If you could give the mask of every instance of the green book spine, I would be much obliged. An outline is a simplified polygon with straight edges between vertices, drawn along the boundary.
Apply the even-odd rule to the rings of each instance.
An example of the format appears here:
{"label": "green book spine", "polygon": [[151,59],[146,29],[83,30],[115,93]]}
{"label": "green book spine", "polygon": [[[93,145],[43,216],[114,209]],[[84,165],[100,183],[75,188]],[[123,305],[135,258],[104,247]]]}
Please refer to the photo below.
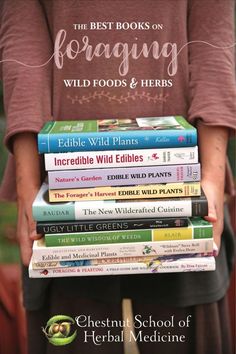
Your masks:
{"label": "green book spine", "polygon": [[189,219],[190,225],[190,226],[193,230],[193,238],[195,239],[208,238],[212,238],[213,236],[213,225],[209,222],[200,217],[196,217],[196,218]]}
{"label": "green book spine", "polygon": [[123,231],[97,232],[93,233],[57,234],[45,234],[45,242],[46,246],[62,246],[69,245],[67,246],[74,245],[92,245],[112,243],[122,243],[139,242],[143,242],[152,241],[152,230],[132,230],[130,231]]}
{"label": "green book spine", "polygon": [[208,238],[212,238],[213,234],[212,224],[200,218],[196,218],[195,220],[190,221],[190,225],[187,227],[170,228],[160,229],[128,230],[101,232],[77,233],[49,234],[45,234],[45,242],[46,246],[56,246],[89,245],[119,243],[145,242],[179,240],[186,240]]}

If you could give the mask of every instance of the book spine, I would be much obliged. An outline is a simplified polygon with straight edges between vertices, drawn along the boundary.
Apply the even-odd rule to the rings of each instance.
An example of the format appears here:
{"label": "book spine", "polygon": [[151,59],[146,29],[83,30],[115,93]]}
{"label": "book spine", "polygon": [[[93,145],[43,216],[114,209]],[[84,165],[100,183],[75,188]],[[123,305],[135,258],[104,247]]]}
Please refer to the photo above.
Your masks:
{"label": "book spine", "polygon": [[188,226],[188,218],[174,218],[144,219],[140,218],[140,219],[114,220],[101,220],[100,222],[91,220],[86,222],[56,222],[52,223],[48,222],[38,222],[36,225],[36,229],[38,234],[48,234],[65,233],[90,232],[116,230],[140,229],[157,228],[173,228],[184,227]]}
{"label": "book spine", "polygon": [[169,165],[182,165],[198,163],[198,146],[175,149],[177,148],[152,149],[134,150],[131,151],[127,150],[122,151],[118,150],[99,152],[94,151],[88,152],[80,152],[56,153],[47,153],[44,155],[45,161],[45,168],[47,171],[52,170],[93,169],[100,168],[122,167],[152,166]]}
{"label": "book spine", "polygon": [[[113,201],[88,201],[69,203],[64,203],[41,205],[34,203],[32,208],[33,212],[33,216],[36,221],[88,220],[116,219],[127,219],[139,216],[143,218],[184,217],[201,216],[207,215],[208,208],[206,199],[200,197],[193,197],[191,198],[182,198],[164,199],[155,200],[151,199],[147,201],[131,201],[127,202]],[[197,201],[193,200],[196,198]]]}
{"label": "book spine", "polygon": [[91,132],[75,133],[38,133],[38,149],[39,153],[52,153],[63,152],[86,151],[102,151],[107,150],[146,149],[153,148],[176,147],[188,147],[197,145],[197,134],[196,129],[180,130],[158,130],[160,131],[152,130],[148,130],[142,131],[138,130],[128,131]]}
{"label": "book spine", "polygon": [[56,221],[61,220],[59,221],[68,220],[76,220],[75,209],[74,204],[72,203],[67,203],[63,205],[60,205],[56,204],[50,205],[51,204],[43,205],[33,204],[32,208],[32,212],[34,220],[39,221]]}
{"label": "book spine", "polygon": [[[142,256],[138,257],[127,257],[111,258],[95,259],[87,260],[65,261],[56,261],[36,262],[32,262],[32,268],[35,269],[55,268],[64,267],[69,267],[95,265],[111,264],[124,263],[133,263],[146,262],[150,262],[155,259],[157,259],[157,257],[149,256]],[[210,256],[214,254],[208,253],[203,255],[207,256]],[[165,258],[168,259],[169,256],[166,256]],[[198,253],[199,257],[203,254],[199,254]],[[160,259],[164,258],[164,255],[162,258]]]}
{"label": "book spine", "polygon": [[147,185],[125,186],[101,187],[84,188],[74,189],[69,189],[49,190],[49,202],[67,202],[71,201],[100,200],[105,200],[134,199],[134,198],[139,199],[163,198],[178,197],[201,196],[201,189],[200,182],[191,183],[190,182],[186,183],[171,183],[163,184]]}
{"label": "book spine", "polygon": [[205,253],[201,253],[191,254],[163,256],[158,257],[152,256],[128,257],[111,258],[95,259],[88,260],[66,261],[56,261],[36,262],[32,262],[32,269],[48,269],[63,267],[76,267],[80,266],[80,267],[84,266],[113,264],[134,263],[148,263],[155,261],[164,262],[169,262],[183,258],[208,257],[216,255],[214,252],[207,252]]}
{"label": "book spine", "polygon": [[137,230],[115,231],[102,232],[86,233],[75,233],[53,234],[45,234],[45,242],[46,246],[62,246],[69,245],[67,246],[78,245],[94,245],[98,244],[119,243],[146,242],[154,242],[174,240],[182,240],[202,238],[212,238],[212,227],[207,226],[205,227],[194,227],[190,226],[185,228],[161,229],[162,230],[155,229]]}
{"label": "book spine", "polygon": [[33,258],[34,262],[57,261],[61,261],[85,259],[110,258],[155,255],[160,256],[164,255],[185,254],[212,252],[213,250],[213,239],[198,239],[196,240],[166,241],[154,242],[142,242],[122,243],[114,244],[69,246],[50,247],[42,246],[35,241],[33,248]]}
{"label": "book spine", "polygon": [[29,276],[32,278],[60,277],[77,276],[111,275],[134,274],[154,274],[163,273],[182,272],[205,271],[215,271],[215,261],[214,257],[201,257],[199,258],[189,259],[185,259],[169,262],[155,262],[151,265],[144,263],[133,263],[121,264],[103,265],[99,265],[79,267],[74,267],[38,270],[32,269],[32,266],[30,264],[29,271]]}
{"label": "book spine", "polygon": [[164,183],[185,182],[192,182],[200,181],[200,163],[196,164],[164,166],[139,167],[133,168],[123,168],[118,171],[114,168],[102,169],[78,170],[74,170],[73,173],[69,170],[57,171],[48,171],[48,177],[49,189],[85,188],[88,187],[116,186],[140,184]]}
{"label": "book spine", "polygon": [[203,198],[196,199],[192,198],[192,216],[204,216],[208,215],[208,202]]}

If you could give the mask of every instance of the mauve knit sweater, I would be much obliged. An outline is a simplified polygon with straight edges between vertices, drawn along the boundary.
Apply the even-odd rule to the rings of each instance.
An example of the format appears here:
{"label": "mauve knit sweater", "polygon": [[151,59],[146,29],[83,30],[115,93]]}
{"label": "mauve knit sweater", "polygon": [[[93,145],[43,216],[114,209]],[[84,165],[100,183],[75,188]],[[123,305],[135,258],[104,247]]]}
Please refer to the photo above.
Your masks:
{"label": "mauve knit sweater", "polygon": [[[194,125],[199,118],[207,125],[228,127],[231,131],[235,129],[236,107],[236,94],[234,72],[234,0],[135,0],[76,0],[33,0],[27,1],[9,0],[1,2],[0,52],[2,61],[0,73],[3,80],[5,107],[7,120],[5,140],[6,145],[11,149],[11,139],[15,134],[27,131],[37,133],[48,119],[62,120],[144,116],[183,115]],[[226,262],[218,260],[225,265],[210,280],[203,275],[182,274],[169,279],[175,290],[159,290],[167,300],[170,296],[176,304],[189,305],[206,301],[215,301],[223,295],[228,284]],[[1,196],[10,199],[15,197],[15,179],[13,159],[11,155],[2,185]],[[78,79],[78,87],[66,87],[65,80]],[[138,24],[142,29],[119,29],[118,21],[133,28]],[[98,26],[106,29],[94,30],[92,22],[102,22]],[[31,308],[37,307],[31,297],[28,303]],[[134,88],[129,86],[133,78],[138,85]],[[34,297],[40,302],[41,291]],[[115,81],[121,87],[111,87]],[[204,284],[208,284],[209,292]],[[134,292],[137,285],[133,284]]]}
{"label": "mauve knit sweater", "polygon": [[[37,0],[26,1],[12,0],[1,2],[0,50],[2,61],[1,72],[4,88],[4,95],[7,124],[5,139],[7,146],[11,148],[11,137],[18,133],[28,131],[37,133],[48,118],[58,120],[170,115],[181,114],[194,124],[197,118],[209,125],[221,125],[235,129],[236,109],[236,94],[234,76],[234,49],[220,49],[215,47],[226,47],[234,44],[233,17],[234,0],[181,0],[115,1],[107,0],[93,1],[59,0],[55,1]],[[15,194],[13,165],[7,167],[1,195],[6,198],[13,198]],[[93,80],[124,80],[123,87],[99,87]],[[80,79],[80,85],[90,83],[89,87],[66,87],[64,79]],[[54,45],[56,38],[61,52],[65,54],[60,63],[62,68],[58,68],[55,62],[58,56],[54,49]],[[64,51],[73,39],[72,49],[81,51],[71,60]],[[133,29],[138,24],[146,29],[131,30],[120,30],[117,22],[122,22],[126,29],[128,22]],[[146,44],[149,49],[155,40],[158,44],[145,58],[141,48]],[[90,22],[105,22],[106,30],[93,30]],[[133,77],[139,82],[134,90],[128,87]],[[54,52],[54,56],[45,66],[35,67],[28,67],[19,63],[37,66],[47,62]],[[165,83],[156,80],[171,80],[172,87],[165,87]],[[174,44],[180,52],[171,64],[174,54]],[[101,43],[107,45],[107,54],[102,53]],[[76,25],[86,24],[87,29],[75,29]],[[115,54],[116,43],[121,43],[118,52],[119,56]],[[92,51],[97,50],[93,57],[89,53],[89,45]],[[148,85],[140,80],[153,79]],[[66,32],[59,37],[58,33],[62,28]],[[152,29],[152,24],[157,25],[158,29]],[[139,58],[135,59],[135,53],[139,54]],[[125,51],[124,42],[128,46]]]}

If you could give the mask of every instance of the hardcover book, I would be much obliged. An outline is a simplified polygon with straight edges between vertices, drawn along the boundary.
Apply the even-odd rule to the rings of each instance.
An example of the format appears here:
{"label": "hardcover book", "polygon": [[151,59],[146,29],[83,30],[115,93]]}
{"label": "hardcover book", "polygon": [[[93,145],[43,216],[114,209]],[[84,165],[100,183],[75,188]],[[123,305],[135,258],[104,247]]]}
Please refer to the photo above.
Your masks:
{"label": "hardcover book", "polygon": [[59,153],[55,153],[45,154],[44,158],[45,160],[45,167],[46,171],[53,170],[91,169],[116,167],[157,166],[164,165],[193,164],[198,163],[198,146],[193,147],[175,148],[131,150],[133,151],[128,150],[102,151],[79,152]]}
{"label": "hardcover book", "polygon": [[137,219],[115,220],[101,220],[79,221],[70,221],[64,222],[60,221],[56,222],[37,222],[36,224],[37,234],[48,234],[84,232],[90,232],[116,230],[140,229],[155,228],[173,228],[184,227],[188,226],[189,222],[188,218],[148,218],[144,219],[141,218]]}
{"label": "hardcover book", "polygon": [[209,238],[213,238],[213,231],[212,224],[201,218],[190,218],[188,227],[174,228],[160,229],[124,230],[89,232],[91,233],[71,233],[49,234],[45,234],[45,242],[46,246],[86,245],[95,244],[118,243],[141,242],[161,241],[193,239]]}
{"label": "hardcover book", "polygon": [[144,263],[126,263],[99,265],[94,265],[71,267],[47,268],[39,270],[40,269],[33,269],[32,264],[30,262],[29,271],[29,277],[34,278],[66,277],[71,276],[117,275],[134,274],[150,274],[167,273],[176,272],[207,271],[211,271],[215,270],[215,257],[196,257],[190,258],[186,257],[175,260],[175,259],[168,261],[156,261]]}
{"label": "hardcover book", "polygon": [[159,148],[166,147],[170,147],[193,146],[197,145],[197,130],[191,125],[181,116],[167,116],[165,117],[149,117],[133,119],[107,119],[91,120],[69,121],[55,121],[47,122],[38,135],[38,149],[40,153],[77,151],[104,150],[129,149]]}
{"label": "hardcover book", "polygon": [[70,170],[54,171],[48,171],[48,177],[49,189],[83,188],[88,187],[115,186],[141,184],[162,183],[189,182],[200,181],[200,163],[194,164],[165,166],[133,167],[124,167],[118,170],[114,168],[91,169],[75,170],[72,173]]}
{"label": "hardcover book", "polygon": [[133,198],[142,199],[178,197],[201,196],[201,187],[200,182],[190,183],[191,182],[185,183],[174,183],[145,185],[125,186],[96,187],[88,188],[50,190],[49,191],[49,201],[52,202],[80,201],[93,200],[110,200],[117,199],[115,200],[124,199],[135,199]]}
{"label": "hardcover book", "polygon": [[204,216],[208,214],[208,203],[205,195],[203,194],[198,197],[174,198],[152,199],[143,200],[137,199],[133,199],[127,200],[123,199],[119,200],[80,201],[74,202],[49,203],[48,198],[48,185],[43,183],[33,203],[32,209],[34,219],[37,221],[90,220],[113,219],[125,219],[143,217],[141,218],[178,217]]}
{"label": "hardcover book", "polygon": [[214,243],[213,238],[207,238],[203,239],[177,240],[155,242],[155,241],[123,243],[114,243],[90,245],[56,246],[46,247],[44,238],[33,242],[33,253],[32,257],[34,262],[57,261],[69,261],[84,259],[116,258],[123,257],[158,256],[178,254],[190,254],[212,252],[214,251]]}
{"label": "hardcover book", "polygon": [[83,266],[106,265],[116,264],[131,263],[150,263],[154,261],[157,262],[170,262],[174,260],[179,260],[183,258],[193,258],[215,256],[216,254],[216,249],[212,252],[198,253],[192,254],[172,255],[156,256],[150,255],[152,256],[142,256],[110,258],[76,260],[72,261],[52,261],[38,262],[34,262],[32,257],[32,269],[36,269],[40,270],[56,268],[83,267]]}

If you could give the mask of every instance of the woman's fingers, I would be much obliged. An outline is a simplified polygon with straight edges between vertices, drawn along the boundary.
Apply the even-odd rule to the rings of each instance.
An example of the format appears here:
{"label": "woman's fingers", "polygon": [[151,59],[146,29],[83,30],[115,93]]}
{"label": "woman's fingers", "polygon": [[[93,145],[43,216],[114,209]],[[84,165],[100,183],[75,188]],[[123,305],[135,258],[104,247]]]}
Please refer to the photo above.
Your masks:
{"label": "woman's fingers", "polygon": [[223,230],[223,195],[222,190],[221,190],[211,181],[203,180],[202,183],[202,187],[207,198],[208,202],[208,215],[204,217],[207,221],[212,222],[213,226],[213,234],[214,240],[219,250],[221,242],[221,237]]}
{"label": "woman's fingers", "polygon": [[33,218],[32,211],[32,202],[34,197],[27,200],[22,200],[18,204],[18,217],[17,232],[17,236],[19,241],[22,260],[23,264],[27,266],[29,265],[30,260],[32,253],[32,249],[33,241],[41,238],[43,236],[36,233],[36,223]]}
{"label": "woman's fingers", "polygon": [[20,247],[20,251],[23,264],[26,266],[30,265],[29,264],[32,253],[32,241],[29,237],[29,229],[27,217],[25,212],[23,208],[19,206],[18,213],[18,214],[17,235]]}

